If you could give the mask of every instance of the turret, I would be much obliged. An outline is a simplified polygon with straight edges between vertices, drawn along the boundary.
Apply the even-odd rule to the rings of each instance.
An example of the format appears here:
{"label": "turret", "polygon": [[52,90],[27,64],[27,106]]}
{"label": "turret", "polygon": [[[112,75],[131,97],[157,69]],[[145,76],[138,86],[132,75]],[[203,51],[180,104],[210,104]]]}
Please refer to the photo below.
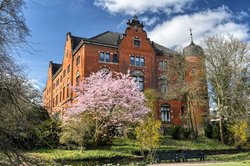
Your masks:
{"label": "turret", "polygon": [[193,125],[196,125],[198,129],[199,133],[203,133],[203,125],[205,121],[207,118],[209,112],[208,99],[208,93],[206,77],[205,56],[202,47],[193,43],[192,32],[190,28],[191,43],[188,46],[183,49],[183,54],[185,58],[186,63],[186,72],[185,81],[187,84],[188,89],[189,101],[193,105],[191,105],[193,113],[193,115],[188,119],[193,118]]}

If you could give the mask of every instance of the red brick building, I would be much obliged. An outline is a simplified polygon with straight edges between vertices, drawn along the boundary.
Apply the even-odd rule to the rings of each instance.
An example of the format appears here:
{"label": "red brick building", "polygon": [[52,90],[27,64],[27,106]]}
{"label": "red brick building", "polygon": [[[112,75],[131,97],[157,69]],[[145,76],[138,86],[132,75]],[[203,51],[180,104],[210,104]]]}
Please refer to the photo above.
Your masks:
{"label": "red brick building", "polygon": [[[70,33],[67,33],[63,59],[62,64],[57,64],[50,61],[48,72],[48,78],[46,86],[44,90],[43,101],[45,108],[52,114],[56,113],[59,115],[63,113],[68,104],[74,101],[74,94],[69,87],[77,85],[84,77],[88,77],[92,72],[96,72],[100,70],[105,71],[113,71],[127,73],[128,69],[131,71],[131,75],[138,83],[141,90],[149,88],[155,89],[160,93],[167,93],[168,86],[163,74],[168,64],[169,57],[174,56],[182,56],[174,51],[152,41],[151,42],[143,28],[143,24],[135,17],[132,21],[127,22],[127,27],[124,34],[108,31],[91,38],[85,38],[74,36]],[[158,108],[157,113],[158,117],[162,119],[163,124],[172,124],[177,125],[182,123],[183,117],[183,102],[176,100],[164,100],[163,98],[159,98],[158,103]],[[196,52],[192,52],[192,49],[196,50],[198,49],[192,47],[192,44],[186,48],[186,53],[188,58],[197,57]],[[203,112],[207,111],[207,107],[204,107]],[[197,59],[196,63],[200,63]]]}

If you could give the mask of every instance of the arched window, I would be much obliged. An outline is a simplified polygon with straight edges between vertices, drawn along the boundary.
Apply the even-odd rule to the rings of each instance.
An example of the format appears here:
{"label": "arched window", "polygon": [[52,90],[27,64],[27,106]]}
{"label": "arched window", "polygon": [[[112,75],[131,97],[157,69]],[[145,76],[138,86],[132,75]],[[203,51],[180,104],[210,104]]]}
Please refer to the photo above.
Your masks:
{"label": "arched window", "polygon": [[142,71],[138,70],[134,70],[131,75],[132,75],[133,80],[138,84],[140,92],[141,91],[145,90],[144,89],[144,75]]}
{"label": "arched window", "polygon": [[170,105],[166,104],[163,105],[162,104],[160,109],[161,113],[161,118],[163,122],[170,122]]}

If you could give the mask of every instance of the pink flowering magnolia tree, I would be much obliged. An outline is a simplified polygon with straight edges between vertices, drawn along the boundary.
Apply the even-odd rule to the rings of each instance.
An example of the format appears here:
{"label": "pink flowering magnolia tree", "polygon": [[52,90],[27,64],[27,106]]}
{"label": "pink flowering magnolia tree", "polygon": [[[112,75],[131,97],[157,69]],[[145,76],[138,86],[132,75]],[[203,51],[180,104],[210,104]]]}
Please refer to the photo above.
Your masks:
{"label": "pink flowering magnolia tree", "polygon": [[98,72],[93,74],[87,78],[75,88],[77,94],[76,103],[72,105],[71,109],[68,112],[68,118],[74,117],[76,118],[85,113],[89,114],[93,118],[95,131],[93,138],[94,145],[96,145],[101,137],[108,135],[107,128],[111,126],[114,127],[120,126],[131,123],[135,123],[141,120],[144,115],[148,113],[148,110],[145,105],[145,101],[144,94],[140,92],[138,86],[128,74],[117,73],[111,72],[109,74],[105,74],[101,72]]}

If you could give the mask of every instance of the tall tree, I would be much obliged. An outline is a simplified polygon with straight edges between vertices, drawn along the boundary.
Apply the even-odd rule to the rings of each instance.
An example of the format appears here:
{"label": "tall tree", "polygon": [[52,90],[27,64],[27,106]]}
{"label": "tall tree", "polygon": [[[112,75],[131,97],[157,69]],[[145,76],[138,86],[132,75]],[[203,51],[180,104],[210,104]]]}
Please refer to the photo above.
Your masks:
{"label": "tall tree", "polygon": [[134,123],[139,121],[149,111],[145,106],[145,101],[143,93],[139,91],[137,85],[129,75],[130,74],[114,73],[105,74],[101,72],[93,73],[90,77],[84,79],[84,81],[75,88],[77,95],[77,102],[72,106],[70,110],[67,114],[68,117],[77,116],[80,114],[85,113],[92,115],[92,117],[95,123],[95,130],[93,138],[94,145],[96,146],[101,137],[111,134],[107,131],[111,126],[112,128],[121,127],[128,123]]}
{"label": "tall tree", "polygon": [[28,164],[27,158],[24,157],[19,153],[17,148],[21,146],[19,143],[14,141],[32,128],[33,121],[30,117],[29,110],[39,107],[38,105],[40,98],[38,91],[34,89],[22,73],[22,67],[17,64],[14,59],[14,55],[17,54],[20,48],[26,48],[28,45],[27,38],[30,34],[25,22],[25,19],[23,13],[23,8],[25,4],[24,0],[0,0],[0,145],[1,153],[0,164],[7,165],[20,165],[23,161]]}
{"label": "tall tree", "polygon": [[[206,94],[202,93],[206,91],[205,87],[200,85],[206,85],[206,80],[204,80],[204,73],[201,69],[205,67],[200,63],[196,64],[196,68],[194,68],[194,64],[187,62],[184,56],[180,54],[169,57],[166,69],[164,72],[164,75],[167,82],[168,87],[166,93],[162,94],[162,97],[171,100],[177,100],[183,104],[182,107],[187,111],[182,110],[183,118],[182,118],[183,123],[184,127],[191,131],[191,136],[196,140],[198,137],[199,131],[202,132],[201,123],[202,125],[202,115],[201,117],[202,112],[197,112],[200,110],[196,109],[207,104],[206,99],[204,100]],[[186,116],[186,119],[184,119],[184,116]]]}
{"label": "tall tree", "polygon": [[30,34],[29,30],[25,22],[25,19],[22,10],[25,4],[26,3],[22,0],[0,0],[0,72],[3,73],[9,72],[10,73],[16,72],[19,70],[13,59],[13,55],[18,52],[17,50],[21,48],[27,48],[28,45],[27,38]]}
{"label": "tall tree", "polygon": [[250,49],[248,44],[237,39],[230,35],[225,37],[221,36],[215,36],[207,37],[204,41],[204,48],[206,56],[207,74],[209,83],[211,86],[211,97],[216,104],[217,102],[218,112],[220,117],[221,131],[221,139],[223,143],[223,130],[222,123],[223,119],[226,119],[228,125],[233,125],[245,120],[249,116],[246,116],[249,111],[250,96]]}

